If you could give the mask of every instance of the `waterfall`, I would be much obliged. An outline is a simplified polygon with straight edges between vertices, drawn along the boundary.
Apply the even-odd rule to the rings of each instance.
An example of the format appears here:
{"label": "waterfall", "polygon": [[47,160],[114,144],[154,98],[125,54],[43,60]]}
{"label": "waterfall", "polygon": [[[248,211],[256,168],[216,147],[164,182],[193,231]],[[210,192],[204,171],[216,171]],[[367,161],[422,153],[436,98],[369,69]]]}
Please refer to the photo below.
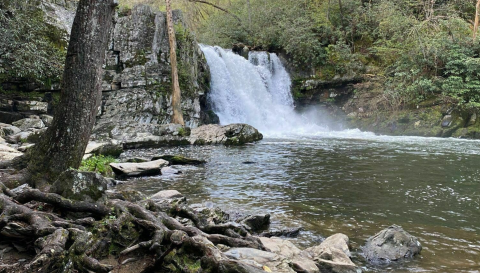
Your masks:
{"label": "waterfall", "polygon": [[[295,112],[293,98],[290,90],[291,82],[289,75],[276,54],[264,52],[250,52],[248,60],[228,50],[216,47],[200,45],[209,65],[211,76],[211,87],[209,98],[214,112],[219,116],[221,124],[240,123],[246,123],[255,127],[265,134],[270,135],[297,133],[301,131],[314,129],[307,119]],[[320,129],[315,125],[315,130]]]}

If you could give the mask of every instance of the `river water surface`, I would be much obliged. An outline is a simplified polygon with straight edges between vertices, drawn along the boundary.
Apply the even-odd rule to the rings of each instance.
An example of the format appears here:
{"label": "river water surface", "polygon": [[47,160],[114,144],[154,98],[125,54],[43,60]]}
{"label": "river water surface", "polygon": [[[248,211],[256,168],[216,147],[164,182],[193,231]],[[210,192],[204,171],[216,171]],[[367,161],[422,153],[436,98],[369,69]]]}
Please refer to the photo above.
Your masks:
{"label": "river water surface", "polygon": [[[177,154],[207,160],[206,165],[198,167],[182,167],[183,175],[161,176],[131,180],[123,186],[136,188],[148,194],[167,189],[176,189],[188,197],[191,203],[212,203],[224,209],[249,213],[262,212],[272,212],[273,227],[304,227],[306,231],[292,241],[303,248],[317,244],[330,235],[340,232],[348,235],[352,243],[355,262],[368,272],[480,272],[480,141],[431,138],[378,136],[353,130],[340,132],[322,133],[310,136],[270,137],[256,144],[239,147],[207,146],[185,147],[127,152],[127,156],[137,154]],[[418,238],[424,247],[421,256],[410,262],[394,264],[386,267],[369,266],[363,259],[360,248],[366,239],[392,224],[397,224]]]}

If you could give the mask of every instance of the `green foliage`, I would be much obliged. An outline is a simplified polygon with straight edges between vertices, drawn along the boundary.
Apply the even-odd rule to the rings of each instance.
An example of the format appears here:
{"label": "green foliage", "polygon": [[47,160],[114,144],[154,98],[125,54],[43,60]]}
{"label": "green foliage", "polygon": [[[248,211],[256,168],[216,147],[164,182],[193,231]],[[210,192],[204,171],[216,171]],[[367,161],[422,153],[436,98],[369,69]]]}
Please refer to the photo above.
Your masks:
{"label": "green foliage", "polygon": [[102,174],[104,176],[113,177],[114,175],[113,171],[109,165],[111,163],[118,162],[115,158],[108,156],[99,155],[95,155],[85,160],[83,160],[79,169],[80,171],[84,171],[95,172]]}
{"label": "green foliage", "polygon": [[199,30],[201,42],[229,47],[235,43],[242,43],[258,49],[279,52],[285,52],[294,64],[301,68],[313,69],[316,73],[315,77],[328,81],[339,76],[354,76],[365,73],[374,73],[385,78],[385,94],[393,108],[402,105],[415,105],[433,96],[441,97],[450,102],[455,101],[462,107],[478,107],[480,103],[479,60],[480,51],[477,41],[472,41],[471,22],[474,16],[476,2],[472,0],[431,1],[421,0],[374,0],[368,1],[354,0],[331,1],[327,0],[252,0],[250,9],[245,1],[232,1],[231,5],[221,1],[223,5],[227,5],[229,11],[242,19],[240,24],[234,17],[219,11],[210,16]]}
{"label": "green foliage", "polygon": [[66,34],[46,22],[44,17],[44,13],[38,6],[38,1],[16,0],[8,0],[0,2],[0,46],[0,74],[4,75],[3,79],[9,78],[33,80],[39,83],[50,83],[59,80],[63,71],[64,60],[66,52],[66,42],[62,39]]}

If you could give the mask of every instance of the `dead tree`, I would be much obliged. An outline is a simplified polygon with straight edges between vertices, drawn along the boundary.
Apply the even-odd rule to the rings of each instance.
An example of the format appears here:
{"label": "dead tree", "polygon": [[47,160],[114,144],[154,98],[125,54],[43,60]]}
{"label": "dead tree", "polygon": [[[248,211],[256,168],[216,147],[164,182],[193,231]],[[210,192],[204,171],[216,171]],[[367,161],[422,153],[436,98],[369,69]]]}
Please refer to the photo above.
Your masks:
{"label": "dead tree", "polygon": [[170,0],[165,0],[166,4],[167,22],[168,33],[170,49],[171,79],[172,77],[172,104],[172,123],[184,125],[184,121],[181,106],[181,92],[179,84],[177,63],[176,52],[176,44],[175,33],[173,23],[173,18]]}

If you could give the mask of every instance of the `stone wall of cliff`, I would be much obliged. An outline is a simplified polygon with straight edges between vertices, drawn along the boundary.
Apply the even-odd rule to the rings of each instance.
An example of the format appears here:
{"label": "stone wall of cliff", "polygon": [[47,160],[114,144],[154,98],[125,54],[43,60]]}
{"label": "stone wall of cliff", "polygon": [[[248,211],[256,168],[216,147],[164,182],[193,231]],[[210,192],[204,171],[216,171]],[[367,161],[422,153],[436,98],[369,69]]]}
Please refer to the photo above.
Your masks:
{"label": "stone wall of cliff", "polygon": [[[170,105],[171,75],[169,60],[169,48],[166,27],[165,14],[148,6],[141,5],[127,11],[123,11],[117,16],[104,67],[105,71],[102,90],[103,102],[97,116],[96,135],[108,134],[113,125],[144,124],[165,124],[170,122],[171,109]],[[174,17],[177,40],[180,84],[182,92],[182,108],[187,127],[196,127],[205,123],[210,123],[205,112],[207,105],[205,97],[209,89],[209,72],[207,64],[194,36],[183,24],[181,11],[174,11]],[[19,77],[0,78],[0,122],[9,123],[31,116],[35,117],[44,114],[52,115],[60,93],[60,82],[51,82],[33,81]],[[39,0],[39,6],[44,15],[44,23],[50,24],[63,35],[62,39],[67,43],[77,1],[71,0]]]}

